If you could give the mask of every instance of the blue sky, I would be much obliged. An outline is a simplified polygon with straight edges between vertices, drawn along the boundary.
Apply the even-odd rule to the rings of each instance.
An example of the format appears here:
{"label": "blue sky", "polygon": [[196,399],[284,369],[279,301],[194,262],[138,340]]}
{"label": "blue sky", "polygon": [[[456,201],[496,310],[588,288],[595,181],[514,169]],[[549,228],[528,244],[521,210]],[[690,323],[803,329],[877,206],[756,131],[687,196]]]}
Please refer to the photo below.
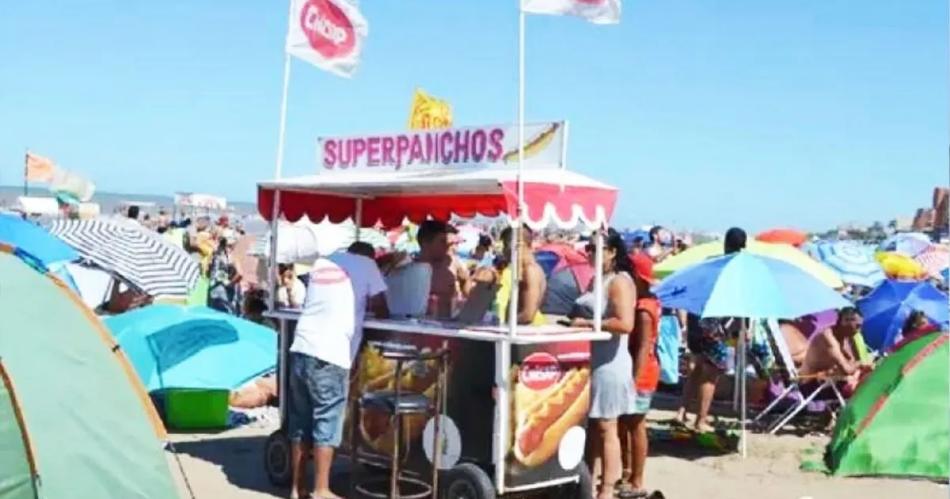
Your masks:
{"label": "blue sky", "polygon": [[[735,223],[755,230],[780,225],[813,229],[848,221],[887,220],[928,204],[932,186],[948,182],[948,4],[940,0],[884,1],[803,0],[798,2],[679,0],[626,1],[620,26],[594,26],[572,18],[531,16],[527,24],[527,116],[530,121],[566,119],[571,121],[569,167],[619,186],[622,195],[614,219],[617,225],[659,222],[717,231]],[[287,3],[280,0],[194,1],[54,0],[42,2],[3,2],[0,27],[0,184],[18,184],[25,146],[52,157],[65,167],[87,173],[102,190],[165,194],[180,190],[215,192],[238,200],[253,200],[255,183],[272,175],[276,145]],[[514,0],[362,0],[361,9],[371,25],[362,64],[353,80],[340,79],[297,60],[292,68],[285,173],[304,174],[316,172],[315,136],[402,130],[415,86],[452,102],[456,124],[512,123],[517,117],[517,12]]]}

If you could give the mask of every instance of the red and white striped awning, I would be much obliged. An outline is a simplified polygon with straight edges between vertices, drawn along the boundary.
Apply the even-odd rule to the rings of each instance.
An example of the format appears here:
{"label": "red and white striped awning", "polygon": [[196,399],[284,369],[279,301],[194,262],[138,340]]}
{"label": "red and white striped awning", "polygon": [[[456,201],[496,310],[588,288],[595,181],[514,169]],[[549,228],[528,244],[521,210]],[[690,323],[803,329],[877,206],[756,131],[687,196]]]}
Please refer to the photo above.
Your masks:
{"label": "red and white striped awning", "polygon": [[[327,219],[334,223],[340,223],[356,214],[356,200],[362,200],[362,226],[370,226],[380,222],[385,226],[397,226],[405,219],[418,223],[430,217],[439,220],[447,220],[453,215],[462,217],[512,215],[517,212],[518,198],[517,172],[509,169],[482,169],[462,171],[390,172],[383,174],[365,171],[316,175],[263,182],[258,185],[258,210],[267,221],[273,217],[274,192],[280,190],[280,214],[292,222],[306,215],[312,221]],[[593,226],[607,223],[612,215],[617,195],[617,189],[579,174],[561,169],[531,169],[523,171],[525,213],[522,219],[528,226],[536,229],[551,226],[567,228],[582,224]]]}

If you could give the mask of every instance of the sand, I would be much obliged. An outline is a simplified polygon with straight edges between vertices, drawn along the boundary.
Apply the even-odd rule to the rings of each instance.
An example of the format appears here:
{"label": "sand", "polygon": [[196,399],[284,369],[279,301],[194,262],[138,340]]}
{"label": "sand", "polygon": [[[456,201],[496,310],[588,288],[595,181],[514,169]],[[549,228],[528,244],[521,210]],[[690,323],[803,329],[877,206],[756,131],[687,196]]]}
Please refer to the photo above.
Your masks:
{"label": "sand", "polygon": [[[827,437],[786,435],[780,436],[752,435],[749,442],[749,455],[745,460],[737,455],[716,456],[686,455],[680,450],[666,446],[650,451],[653,455],[647,464],[646,475],[648,488],[661,490],[667,498],[736,499],[740,498],[887,499],[900,498],[935,499],[948,497],[948,486],[926,481],[890,479],[848,478],[829,477],[822,474],[800,471],[801,456],[805,450],[819,448],[827,442]],[[272,428],[240,428],[213,434],[176,434],[172,436],[184,474],[196,498],[223,498],[246,499],[287,497],[287,492],[274,487],[268,482],[263,466],[263,446]],[[183,498],[191,497],[173,454],[168,452],[169,462],[177,481]],[[342,459],[333,483],[338,494],[345,495],[346,465]],[[669,417],[670,413],[658,411],[650,419],[658,421]]]}

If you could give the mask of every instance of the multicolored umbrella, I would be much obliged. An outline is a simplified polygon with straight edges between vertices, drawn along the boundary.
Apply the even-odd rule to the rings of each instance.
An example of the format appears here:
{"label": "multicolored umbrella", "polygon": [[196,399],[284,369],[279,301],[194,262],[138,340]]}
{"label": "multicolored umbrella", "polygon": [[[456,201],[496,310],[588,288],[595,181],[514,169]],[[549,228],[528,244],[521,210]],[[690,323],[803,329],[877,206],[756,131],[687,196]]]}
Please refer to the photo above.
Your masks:
{"label": "multicolored umbrella", "polygon": [[804,232],[794,229],[780,228],[776,228],[759,233],[756,237],[756,240],[764,242],[787,244],[798,247],[808,241],[808,234]]}
{"label": "multicolored umbrella", "polygon": [[914,258],[924,269],[927,274],[932,277],[941,278],[944,271],[950,267],[950,249],[945,245],[938,245],[934,244],[929,247],[919,254]]}
{"label": "multicolored umbrella", "polygon": [[918,232],[907,232],[893,235],[883,241],[879,246],[879,250],[883,252],[896,252],[910,257],[914,257],[929,247],[932,243],[930,237],[925,234]]}
{"label": "multicolored umbrella", "polygon": [[[822,263],[816,261],[800,250],[787,244],[778,244],[750,241],[746,251],[759,256],[766,256],[780,260],[795,266],[816,278],[826,285],[835,289],[845,287],[837,272]],[[684,252],[666,259],[659,263],[654,269],[655,274],[661,278],[688,267],[723,254],[723,241],[714,241],[691,247]]]}
{"label": "multicolored umbrella", "polygon": [[818,260],[838,272],[843,282],[854,285],[873,287],[885,279],[885,274],[880,265],[874,256],[874,252],[872,248],[853,241],[841,241],[837,242],[824,242],[813,245],[813,253]]}
{"label": "multicolored umbrella", "polygon": [[5,214],[0,214],[0,242],[12,246],[17,249],[24,251],[48,268],[51,264],[75,261],[80,255],[67,244],[41,227],[16,216]]}

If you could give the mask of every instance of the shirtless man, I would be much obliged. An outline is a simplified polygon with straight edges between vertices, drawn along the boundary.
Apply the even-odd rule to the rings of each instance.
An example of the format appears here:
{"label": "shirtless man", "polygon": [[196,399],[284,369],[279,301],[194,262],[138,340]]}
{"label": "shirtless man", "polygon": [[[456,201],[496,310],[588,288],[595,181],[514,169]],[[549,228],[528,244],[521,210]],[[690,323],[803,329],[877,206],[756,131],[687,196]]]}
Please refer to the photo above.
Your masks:
{"label": "shirtless man", "polygon": [[[543,315],[540,310],[546,289],[546,279],[543,270],[535,259],[532,245],[534,233],[528,227],[522,227],[520,233],[520,242],[518,247],[520,279],[518,279],[519,287],[519,299],[517,320],[519,324],[544,324]],[[507,268],[499,271],[492,269],[486,269],[477,273],[475,280],[479,281],[498,282],[506,272]],[[509,227],[502,232],[501,236],[504,246],[503,255],[506,261],[510,261],[512,253],[511,240],[513,230]],[[503,304],[502,308],[507,309],[507,304],[510,296],[500,297]],[[508,317],[502,317],[506,322]]]}
{"label": "shirtless man", "polygon": [[863,323],[863,319],[859,310],[853,307],[846,307],[839,311],[837,323],[830,328],[818,333],[810,340],[800,372],[802,376],[820,377],[825,376],[846,376],[849,388],[856,386],[860,373],[864,367],[860,363],[854,341],[854,337],[859,334]]}
{"label": "shirtless man", "polygon": [[448,236],[457,232],[455,228],[444,222],[428,220],[420,224],[417,234],[417,240],[420,246],[419,261],[430,264],[432,269],[430,294],[436,296],[436,316],[440,318],[448,318],[452,316],[453,303],[459,292],[458,280],[465,277],[459,271],[459,264],[452,255]]}

